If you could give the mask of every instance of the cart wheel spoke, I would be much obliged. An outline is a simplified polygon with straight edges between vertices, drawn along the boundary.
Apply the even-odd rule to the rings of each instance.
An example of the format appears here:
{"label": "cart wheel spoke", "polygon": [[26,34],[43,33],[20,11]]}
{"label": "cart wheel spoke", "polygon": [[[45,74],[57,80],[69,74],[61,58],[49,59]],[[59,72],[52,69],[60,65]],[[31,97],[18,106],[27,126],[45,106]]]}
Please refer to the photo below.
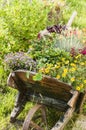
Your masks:
{"label": "cart wheel spoke", "polygon": [[[33,128],[33,130],[43,130],[42,126],[44,126],[45,124],[46,128],[47,128],[47,121],[46,121],[46,110],[45,107],[43,105],[38,104],[34,106],[28,113],[27,117],[26,118],[23,125],[23,130],[31,130],[31,128]],[[40,116],[37,116],[37,115],[35,116],[36,112],[40,112]],[[36,120],[42,121],[40,123],[37,122],[36,124]],[[38,115],[39,113],[37,113]],[[35,121],[34,121],[35,118]],[[38,117],[38,118],[37,117]]]}
{"label": "cart wheel spoke", "polygon": [[34,128],[36,130],[43,130],[41,127],[32,121],[30,123],[30,127]]}

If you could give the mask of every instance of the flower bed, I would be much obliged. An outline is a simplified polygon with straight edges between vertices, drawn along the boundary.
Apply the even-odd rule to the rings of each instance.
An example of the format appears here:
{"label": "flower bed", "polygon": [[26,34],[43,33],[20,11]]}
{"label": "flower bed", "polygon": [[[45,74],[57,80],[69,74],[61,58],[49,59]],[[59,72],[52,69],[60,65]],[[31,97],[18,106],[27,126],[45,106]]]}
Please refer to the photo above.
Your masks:
{"label": "flower bed", "polygon": [[86,48],[80,43],[80,39],[78,39],[77,35],[72,35],[74,34],[66,36],[64,35],[60,35],[52,36],[55,38],[47,38],[43,40],[43,39],[39,41],[35,41],[31,43],[31,46],[29,46],[29,50],[28,53],[19,53],[8,55],[6,56],[6,60],[5,60],[9,67],[13,70],[21,69],[25,69],[33,71],[35,71],[38,73],[34,78],[34,80],[41,80],[42,76],[42,74],[51,76],[56,78],[73,86],[74,88],[75,89],[81,92],[82,92],[85,90],[86,84]]}

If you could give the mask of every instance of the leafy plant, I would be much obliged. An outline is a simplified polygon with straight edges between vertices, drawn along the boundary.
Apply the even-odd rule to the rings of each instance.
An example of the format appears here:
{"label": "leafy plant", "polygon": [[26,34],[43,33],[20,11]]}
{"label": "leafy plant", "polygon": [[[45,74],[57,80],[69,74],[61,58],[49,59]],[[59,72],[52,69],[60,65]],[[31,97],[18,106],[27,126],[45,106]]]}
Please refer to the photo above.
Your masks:
{"label": "leafy plant", "polygon": [[[5,40],[6,40],[15,47],[14,45],[17,44],[17,46],[19,46],[19,44],[22,49],[25,47],[28,47],[29,45],[29,41],[35,38],[36,38],[37,35],[39,31],[45,28],[48,22],[47,15],[50,9],[50,8],[48,5],[45,9],[45,5],[39,1],[37,0],[33,0],[31,3],[27,0],[23,1],[23,0],[22,1],[18,0],[13,0],[15,1],[9,1],[9,4],[5,4],[3,8],[3,6],[1,6],[0,13],[0,18],[1,16],[0,20],[4,22],[3,23],[1,27],[2,27],[3,31],[7,32],[6,33],[5,36]],[[12,46],[11,49],[13,48]]]}
{"label": "leafy plant", "polygon": [[42,80],[42,73],[38,73],[34,76],[33,77],[34,82],[35,81],[39,81]]}
{"label": "leafy plant", "polygon": [[[81,39],[79,39],[77,34],[73,34],[72,31],[67,31],[62,33],[64,33],[64,35],[57,36],[55,43],[55,47],[56,47],[62,50],[69,51],[70,52],[73,47],[78,53],[79,51],[79,50],[83,48],[83,44],[81,43]],[[76,33],[76,32],[77,31],[73,32]]]}
{"label": "leafy plant", "polygon": [[16,53],[11,53],[7,55],[6,54],[5,61],[6,65],[6,69],[10,69],[14,70],[23,69],[29,70],[32,71],[30,70],[35,71],[36,71],[36,62],[28,56],[28,54],[22,52],[18,52]]}
{"label": "leafy plant", "polygon": [[[43,40],[39,41],[34,41],[30,47],[30,50],[28,51],[28,55],[33,58],[36,62],[36,69],[37,75],[36,75],[32,78],[35,80],[41,80],[42,78],[42,74],[48,75],[56,78],[62,81],[72,85],[74,89],[78,90],[82,92],[84,91],[86,83],[86,79],[85,81],[86,75],[85,73],[86,69],[86,62],[85,64],[86,59],[86,55],[81,54],[76,47],[76,54],[72,56],[70,50],[66,50],[66,42],[65,44],[65,48],[60,48],[55,46],[55,39],[56,41],[58,37],[56,37],[56,38]],[[17,57],[14,57],[16,58],[11,59],[9,63],[10,66],[12,62],[13,62],[13,65],[11,66],[10,67],[16,66],[16,70],[17,68],[16,64],[15,63],[14,65],[14,61],[16,62],[19,63],[22,69],[25,67],[20,64],[25,64],[25,60],[24,63],[23,60],[19,61],[19,58],[17,62]],[[30,64],[30,59],[28,62],[29,64],[26,63],[28,67],[28,71],[30,69],[28,65]],[[68,42],[69,44],[69,39],[70,37],[67,38]],[[80,78],[81,73],[83,76]],[[59,42],[56,43],[59,45]],[[21,56],[20,60],[22,58]],[[35,66],[31,67],[34,68],[34,67]],[[71,45],[70,48],[71,50]],[[77,45],[76,46],[77,48]],[[9,59],[8,60],[9,62]]]}

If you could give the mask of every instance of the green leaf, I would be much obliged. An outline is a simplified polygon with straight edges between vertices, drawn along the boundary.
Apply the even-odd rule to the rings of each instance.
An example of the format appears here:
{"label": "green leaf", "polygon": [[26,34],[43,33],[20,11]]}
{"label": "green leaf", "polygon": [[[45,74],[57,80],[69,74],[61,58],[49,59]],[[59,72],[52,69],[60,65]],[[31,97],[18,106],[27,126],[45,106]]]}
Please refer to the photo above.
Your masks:
{"label": "green leaf", "polygon": [[30,72],[28,70],[26,73],[26,77],[29,78]]}
{"label": "green leaf", "polygon": [[33,79],[34,81],[38,81],[42,80],[42,74],[41,73],[37,73],[34,77],[33,75]]}

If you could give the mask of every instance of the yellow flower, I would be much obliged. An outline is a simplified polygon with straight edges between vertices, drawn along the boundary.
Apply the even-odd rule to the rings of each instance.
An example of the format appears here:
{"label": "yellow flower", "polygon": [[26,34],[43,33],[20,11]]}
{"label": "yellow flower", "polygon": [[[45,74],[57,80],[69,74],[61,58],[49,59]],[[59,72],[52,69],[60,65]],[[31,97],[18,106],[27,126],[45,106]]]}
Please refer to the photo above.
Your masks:
{"label": "yellow flower", "polygon": [[62,73],[62,77],[65,78],[66,77],[66,73]]}
{"label": "yellow flower", "polygon": [[60,79],[60,75],[57,75],[56,78],[59,79]]}
{"label": "yellow flower", "polygon": [[84,80],[84,83],[86,83],[86,80]]}
{"label": "yellow flower", "polygon": [[64,64],[69,64],[69,60],[68,60],[64,62],[66,63]]}
{"label": "yellow flower", "polygon": [[76,64],[73,63],[69,64],[73,67],[76,67]]}
{"label": "yellow flower", "polygon": [[80,88],[83,88],[83,84],[82,85],[81,83]]}
{"label": "yellow flower", "polygon": [[80,91],[80,87],[78,86],[77,85],[76,90]]}
{"label": "yellow flower", "polygon": [[47,67],[51,68],[53,65],[54,64],[47,64]]}
{"label": "yellow flower", "polygon": [[81,57],[81,54],[80,54],[75,57],[77,59]]}
{"label": "yellow flower", "polygon": [[85,63],[84,62],[80,62],[80,65],[85,65]]}
{"label": "yellow flower", "polygon": [[62,58],[63,63],[65,60],[65,58]]}
{"label": "yellow flower", "polygon": [[64,73],[67,73],[68,71],[68,69],[66,67],[64,70]]}
{"label": "yellow flower", "polygon": [[46,68],[45,71],[45,73],[49,73],[50,69],[48,68]]}
{"label": "yellow flower", "polygon": [[59,65],[55,65],[55,69],[56,67],[57,69],[61,67]]}
{"label": "yellow flower", "polygon": [[45,70],[46,69],[42,68],[38,71],[41,72],[45,72]]}
{"label": "yellow flower", "polygon": [[74,67],[70,69],[71,72],[75,72],[76,71],[76,67],[75,69]]}
{"label": "yellow flower", "polygon": [[74,82],[75,80],[75,78],[73,76],[70,80],[72,81],[70,82]]}
{"label": "yellow flower", "polygon": [[77,63],[77,60],[74,60],[75,63]]}
{"label": "yellow flower", "polygon": [[30,44],[29,49],[32,49],[34,47],[31,45]]}

